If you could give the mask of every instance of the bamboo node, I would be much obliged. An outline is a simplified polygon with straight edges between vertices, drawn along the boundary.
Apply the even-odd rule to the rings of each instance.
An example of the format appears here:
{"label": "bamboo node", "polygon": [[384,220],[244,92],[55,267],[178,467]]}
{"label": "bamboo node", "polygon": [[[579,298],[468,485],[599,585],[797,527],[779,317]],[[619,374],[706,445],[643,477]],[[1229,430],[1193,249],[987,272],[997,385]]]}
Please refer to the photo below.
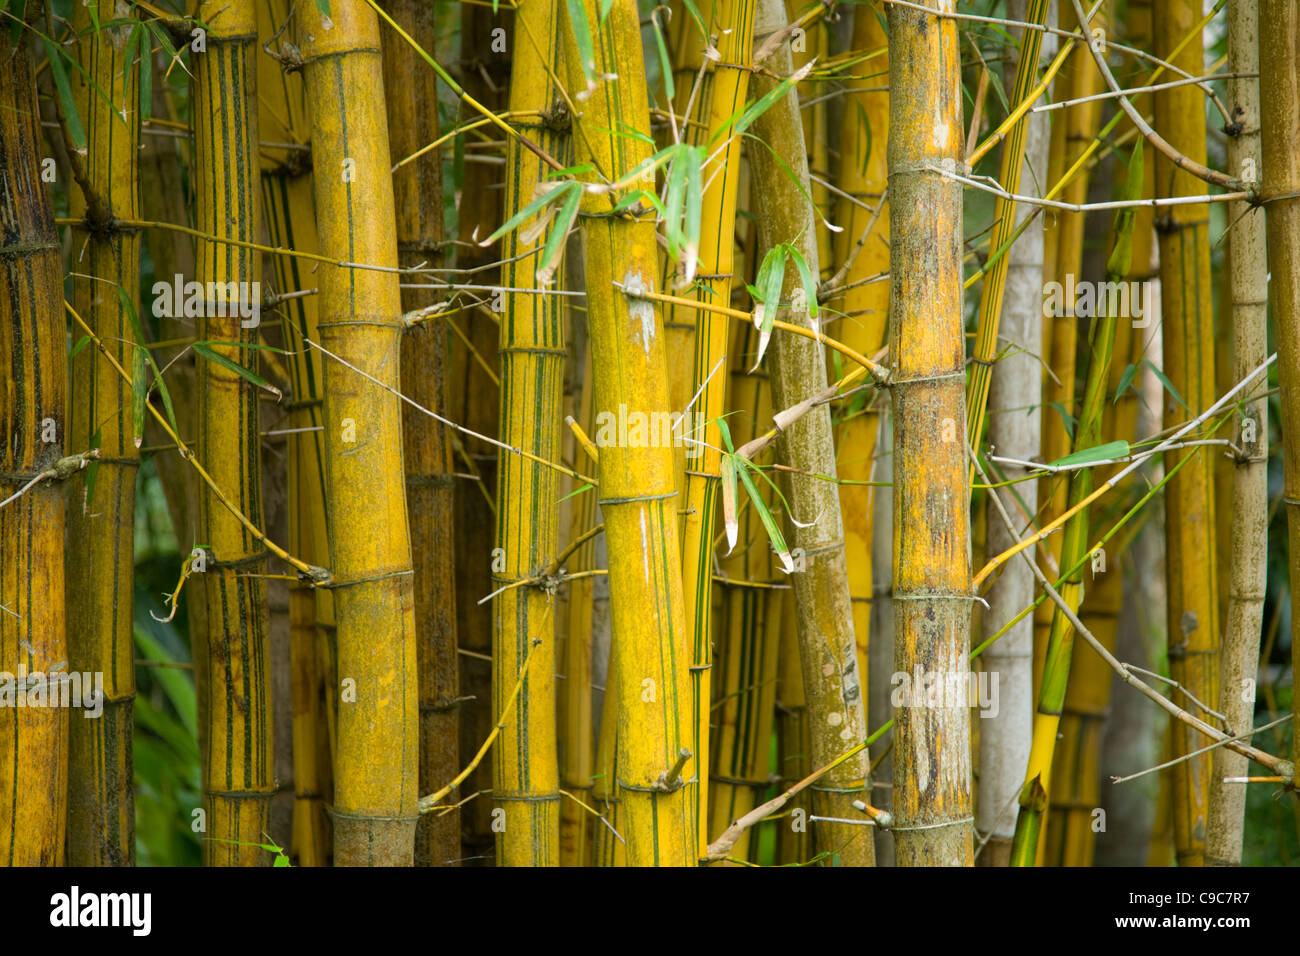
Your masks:
{"label": "bamboo node", "polygon": [[663,793],[672,793],[686,785],[681,778],[681,772],[687,762],[693,755],[689,749],[682,747],[673,765],[656,779],[653,789]]}

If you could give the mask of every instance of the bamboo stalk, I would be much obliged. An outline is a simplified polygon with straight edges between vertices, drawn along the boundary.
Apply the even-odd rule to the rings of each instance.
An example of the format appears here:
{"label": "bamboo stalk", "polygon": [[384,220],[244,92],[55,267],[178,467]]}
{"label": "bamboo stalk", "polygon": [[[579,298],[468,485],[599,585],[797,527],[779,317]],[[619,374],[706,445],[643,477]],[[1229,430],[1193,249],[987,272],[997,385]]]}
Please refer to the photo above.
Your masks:
{"label": "bamboo stalk", "polygon": [[[845,344],[866,355],[875,354],[884,344],[890,287],[884,282],[856,284],[889,271],[889,215],[886,194],[889,96],[881,89],[888,77],[888,49],[879,4],[863,5],[854,13],[852,47],[858,54],[870,57],[852,69],[862,75],[849,87],[840,142],[839,187],[858,201],[840,199],[835,221],[845,229],[837,238],[836,270],[844,273],[845,292],[835,304],[845,315],[838,334]],[[874,534],[873,508],[877,490],[869,485],[841,484],[839,495],[844,524],[845,546],[862,688],[868,688],[873,584],[872,546]],[[861,481],[870,479],[875,462],[881,398],[865,392],[841,406],[842,419],[836,429],[836,471],[842,480]],[[864,208],[860,203],[873,205],[874,210]]]}
{"label": "bamboo stalk", "polygon": [[[1293,594],[1300,579],[1300,351],[1300,244],[1300,154],[1300,75],[1296,69],[1300,58],[1300,13],[1294,5],[1270,0],[1260,0],[1259,23],[1268,25],[1260,35],[1261,143],[1263,166],[1262,194],[1266,212],[1270,297],[1276,322],[1279,347],[1279,376],[1282,389],[1284,494],[1289,532],[1289,565]],[[1300,622],[1292,615],[1292,668],[1300,667]],[[1293,732],[1294,755],[1300,756],[1300,733]],[[1300,780],[1300,770],[1293,770],[1292,786]],[[1293,700],[1293,712],[1300,707],[1300,700]]]}
{"label": "bamboo stalk", "polygon": [[[207,660],[200,676],[207,681],[207,706],[199,718],[206,726],[206,751],[202,754],[205,810],[209,819],[204,859],[211,865],[270,865],[271,856],[257,847],[269,829],[269,801],[275,790],[266,592],[266,552],[243,524],[207,492],[199,498],[199,528],[207,553],[203,581],[208,620]],[[247,242],[259,238],[258,178],[254,62],[257,11],[249,0],[229,4],[203,3],[198,15],[207,25],[207,51],[195,58],[193,104],[196,228],[209,235]],[[198,452],[213,479],[255,527],[262,524],[259,399],[256,388],[230,367],[205,356],[198,362]],[[205,242],[196,261],[196,280],[223,291],[199,319],[198,336],[227,362],[257,372],[256,351],[238,347],[254,341],[256,323],[243,318],[244,308],[260,281],[260,257],[247,249]]]}
{"label": "bamboo stalk", "polygon": [[[453,777],[459,768],[459,692],[455,595],[454,513],[451,447],[446,431],[433,419],[404,404],[402,426],[408,514],[414,575],[420,727],[420,792],[431,792]],[[395,163],[439,137],[436,78],[409,43],[395,37],[383,44],[385,87],[391,158]],[[444,214],[441,157],[427,154],[393,172],[399,265],[404,268],[441,264]],[[401,380],[404,394],[430,410],[445,411],[445,358],[447,333],[441,324],[421,324],[406,332],[401,341]],[[460,811],[422,815],[416,830],[416,865],[443,865],[460,857]],[[436,36],[433,7],[413,0],[397,0],[386,11],[426,51],[433,49]],[[409,313],[434,304],[440,293],[431,289],[402,289],[402,309]]]}
{"label": "bamboo stalk", "polygon": [[[600,502],[606,533],[616,659],[613,684],[618,702],[617,785],[622,802],[620,821],[630,865],[694,865],[699,853],[694,820],[697,757],[686,747],[695,735],[690,716],[689,649],[683,608],[671,447],[623,447],[615,445],[600,449]],[[584,196],[584,243],[596,408],[615,415],[620,405],[651,415],[667,411],[668,391],[662,323],[653,302],[637,296],[658,274],[653,220],[646,216],[611,216],[608,196]],[[635,129],[648,139],[649,115],[645,87],[635,82],[611,82],[607,74],[637,77],[644,66],[636,7],[630,0],[616,0],[602,19],[598,1],[583,4],[594,45],[592,73],[602,78],[575,118],[576,163],[592,165],[608,182],[624,178],[650,155],[649,142],[614,132]],[[572,38],[572,10],[565,41],[571,88],[582,90],[586,82]]]}
{"label": "bamboo stalk", "polygon": [[[139,447],[130,416],[132,391],[88,349],[72,360],[68,442],[76,448],[101,447],[93,485],[85,475],[72,482],[68,524],[69,539],[83,544],[70,552],[66,570],[69,670],[104,674],[104,712],[102,719],[71,721],[69,743],[68,864],[131,866],[135,858],[132,736],[135,684],[131,602],[120,595],[132,592],[134,561],[134,503]],[[136,334],[128,310],[139,312],[140,235],[137,231],[106,228],[111,217],[135,218],[139,205],[138,155],[139,112],[133,109],[125,122],[118,106],[140,98],[138,67],[126,59],[136,51],[131,41],[136,23],[94,29],[90,7],[78,6],[74,22],[83,35],[78,52],[88,78],[77,92],[87,131],[85,226],[73,232],[80,260],[74,267],[73,299],[100,336],[113,339],[117,356],[126,363],[134,363]],[[95,11],[101,23],[115,18],[114,3],[97,2]]]}
{"label": "bamboo stalk", "polygon": [[[300,581],[290,585],[290,652],[294,812],[290,852],[300,866],[327,865],[330,855],[330,823],[325,807],[332,802],[332,718],[328,715],[334,701],[332,669],[334,633],[332,592]],[[325,511],[324,448],[323,422],[322,355],[305,341],[319,341],[317,296],[300,296],[282,302],[278,307],[292,390],[288,427],[299,430],[287,436],[288,480],[288,530],[291,550],[317,566],[328,563],[328,523]],[[300,150],[259,150],[265,227],[272,244],[310,252],[318,251],[310,167]],[[301,73],[284,71],[271,56],[258,56],[258,120],[261,137],[276,142],[303,142],[311,136]],[[283,295],[311,286],[315,278],[293,257],[271,256],[277,292]],[[258,4],[258,43],[268,45],[289,14],[287,0],[264,0]]]}
{"label": "bamboo stalk", "polygon": [[[894,373],[891,387],[894,435],[894,634],[896,670],[908,676],[918,671],[942,680],[968,671],[971,584],[969,549],[969,479],[965,448],[964,353],[962,322],[962,188],[930,166],[958,169],[962,161],[960,67],[956,21],[892,4],[888,16],[890,43],[890,109],[891,261],[908,267],[891,269],[890,357]],[[894,734],[893,806],[896,862],[900,865],[970,865],[973,861],[969,711],[963,700],[958,707],[897,707]]]}
{"label": "bamboo stalk", "polygon": [[[1220,663],[1218,708],[1232,732],[1252,725],[1265,587],[1267,583],[1268,505],[1267,473],[1268,428],[1266,399],[1253,396],[1243,405],[1235,438],[1243,453],[1236,458],[1232,469],[1227,612]],[[1238,380],[1266,358],[1267,262],[1266,215],[1236,202],[1228,207],[1231,316],[1233,377]],[[1241,861],[1246,793],[1245,788],[1222,782],[1224,778],[1246,776],[1249,760],[1221,747],[1212,754],[1205,863],[1209,865],[1239,865]],[[1247,162],[1260,170],[1260,85],[1256,77],[1241,76],[1228,81],[1228,92],[1238,126],[1228,140],[1228,165],[1233,174],[1243,177]],[[1260,72],[1258,0],[1231,0],[1228,7],[1229,70],[1240,75]]]}
{"label": "bamboo stalk", "polygon": [[[710,720],[713,681],[712,676],[713,540],[716,533],[715,507],[721,443],[717,421],[723,413],[728,378],[717,370],[727,355],[728,320],[708,311],[691,312],[674,305],[667,314],[665,324],[689,322],[694,326],[690,395],[698,395],[694,409],[705,423],[702,433],[690,436],[704,444],[690,448],[686,464],[682,567],[684,598],[692,652],[693,748],[697,754],[711,755]],[[735,269],[735,221],[741,169],[741,138],[733,135],[734,118],[746,101],[750,75],[744,70],[707,67],[698,98],[701,127],[692,127],[689,143],[705,146],[710,160],[700,166],[703,179],[698,277],[692,296],[699,302],[730,303]],[[726,63],[748,63],[752,55],[754,6],[751,0],[717,0],[710,12],[717,50]],[[700,782],[697,793],[697,835],[702,856],[710,833],[708,759],[702,759],[698,767]],[[691,25],[682,27],[684,41],[699,45],[703,40]]]}
{"label": "bamboo stalk", "polygon": [[[331,520],[330,555],[337,623],[338,737],[333,811],[336,865],[410,865],[413,859],[418,793],[418,681],[411,559],[407,520],[399,401],[391,392],[331,359],[324,364],[327,509]],[[361,0],[334,0],[328,21],[316,7],[298,7],[297,20],[312,131],[317,221],[322,252],[340,259],[397,265],[392,182],[377,19]],[[322,347],[391,388],[398,387],[402,321],[397,274],[323,266],[318,273]]]}
{"label": "bamboo stalk", "polygon": [[[498,713],[534,640],[532,669],[524,684],[509,733],[494,750],[493,803],[504,812],[495,830],[498,866],[558,866],[560,797],[556,731],[556,659],[551,595],[542,587],[527,586],[503,591],[496,598],[493,619],[493,701]],[[507,292],[500,324],[501,402],[499,440],[547,459],[558,458],[565,348],[560,296]],[[503,450],[498,458],[497,533],[500,562],[493,562],[493,590],[532,576],[556,555],[557,483],[554,471]],[[558,8],[554,0],[525,0],[516,10],[519,47],[514,54],[509,109],[514,113],[544,114],[555,100],[546,70],[559,58]],[[506,145],[506,213],[511,216],[530,203],[547,170],[542,161],[511,138]],[[508,289],[545,289],[538,257],[527,254],[541,247],[539,239],[525,243],[516,229],[502,239],[503,283]],[[515,125],[549,154],[559,155],[566,142],[544,119]]]}
{"label": "bamboo stalk", "polygon": [[[1172,676],[1200,700],[1217,701],[1219,632],[1218,589],[1214,563],[1206,558],[1215,554],[1213,458],[1203,453],[1171,482],[1166,497],[1167,576],[1169,581],[1168,632]],[[1157,216],[1156,227],[1160,237],[1165,374],[1186,405],[1185,410],[1166,396],[1165,421],[1168,426],[1194,416],[1213,402],[1215,386],[1208,208],[1178,205]],[[1177,854],[1180,865],[1201,865],[1204,855],[1207,799],[1212,760],[1204,754],[1177,765],[1174,770],[1174,813]],[[1194,87],[1179,87],[1154,94],[1156,123],[1171,144],[1195,163],[1203,164],[1206,154],[1206,127],[1201,92]],[[1157,0],[1152,11],[1156,51],[1184,69],[1199,70],[1202,65],[1202,36],[1193,30],[1201,15],[1201,5],[1191,0]],[[1206,184],[1159,154],[1155,165],[1158,196],[1204,195]],[[1198,747],[1198,739],[1184,727],[1173,727],[1174,757],[1186,754]],[[1168,455],[1166,469],[1184,455],[1199,453],[1195,449]]]}
{"label": "bamboo stalk", "polygon": [[[65,396],[66,370],[60,251],[51,199],[40,179],[42,148],[31,45],[24,40],[9,52],[0,77],[0,174],[6,186],[0,198],[0,212],[6,225],[0,268],[0,292],[9,306],[0,312],[0,413],[6,438],[0,459],[0,543],[0,668],[10,680],[37,678],[68,657],[64,591],[64,522],[66,489],[60,481],[42,481],[13,502],[9,497],[64,454],[66,438]],[[0,821],[0,861],[11,866],[55,866],[63,864],[66,834],[69,733],[70,710],[66,707],[30,707],[0,706]],[[28,693],[54,692],[48,681],[39,677]]]}
{"label": "bamboo stalk", "polygon": [[[1033,461],[1040,453],[1043,412],[1037,400],[1041,391],[1042,303],[1044,227],[1040,224],[1029,228],[1008,253],[998,352],[1006,349],[988,388],[988,441],[1000,455]],[[984,653],[982,667],[999,686],[999,709],[980,722],[977,830],[990,836],[979,858],[981,865],[1006,866],[1015,824],[1014,796],[1022,784],[1031,741],[1033,624],[1026,618]],[[1032,600],[1034,583],[1031,571],[1019,563],[1007,567],[989,592],[983,630],[987,637]],[[1031,114],[1024,125],[1022,188],[1036,192],[1045,181],[1050,129],[1045,115]],[[997,492],[1010,512],[1015,514],[1017,498],[1029,516],[1037,512],[1037,486],[1032,480]],[[1014,543],[1001,523],[990,517],[986,534],[987,554],[997,554]],[[1009,8],[1010,14],[1024,20],[1025,0]],[[1008,469],[1007,480],[1024,474],[1024,468]],[[1022,207],[1014,212],[1018,222],[1032,211]],[[1053,45],[1049,36],[1044,53],[1051,55]]]}
{"label": "bamboo stalk", "polygon": [[[844,532],[837,483],[783,471],[784,494],[796,520],[791,543],[803,553],[792,580],[813,764],[819,766],[866,738],[865,704],[844,549]],[[815,209],[805,200],[809,187],[807,156],[797,94],[793,89],[755,120],[754,133],[770,148],[756,151],[750,160],[756,180],[765,186],[755,197],[759,245],[766,250],[783,243],[799,252],[812,275],[820,275]],[[779,336],[774,340],[769,370],[773,405],[784,409],[827,388],[826,355],[819,342],[803,337]],[[793,469],[834,477],[836,468],[829,407],[823,404],[783,429],[777,446],[781,458]],[[870,798],[869,760],[865,751],[832,772],[815,788],[813,807],[819,817],[853,819],[853,800]],[[822,821],[814,831],[814,847],[845,866],[873,866],[875,844],[866,828]],[[789,269],[781,292],[783,321],[809,328],[815,325],[796,270]],[[755,19],[755,39],[761,41],[787,24],[780,0],[760,0]],[[788,75],[794,69],[789,47],[783,43],[763,65],[776,75]],[[759,99],[777,86],[772,77],[755,77],[754,96]],[[794,178],[779,167],[772,155],[785,158]]]}

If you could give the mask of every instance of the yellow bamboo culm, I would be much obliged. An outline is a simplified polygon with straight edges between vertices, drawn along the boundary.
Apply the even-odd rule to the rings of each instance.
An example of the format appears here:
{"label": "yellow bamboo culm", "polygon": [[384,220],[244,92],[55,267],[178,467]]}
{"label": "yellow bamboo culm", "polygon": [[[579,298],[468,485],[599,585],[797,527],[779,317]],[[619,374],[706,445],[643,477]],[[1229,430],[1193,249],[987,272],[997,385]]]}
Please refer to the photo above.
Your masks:
{"label": "yellow bamboo culm", "polygon": [[[865,4],[854,11],[853,51],[869,58],[851,68],[858,77],[850,86],[842,138],[838,186],[856,200],[841,199],[835,221],[845,229],[837,237],[834,265],[838,271],[853,257],[843,280],[846,290],[826,304],[842,312],[836,337],[863,355],[874,355],[884,343],[890,288],[887,280],[866,281],[889,272],[889,210],[886,196],[889,95],[885,87],[888,77],[887,41],[877,4]],[[868,484],[844,484],[839,488],[861,684],[868,687],[868,655],[873,584],[872,548],[874,488]],[[868,391],[841,406],[843,419],[836,429],[836,471],[845,482],[871,480],[880,425],[879,396]]]}
{"label": "yellow bamboo culm", "polygon": [[[554,470],[502,449],[498,458],[496,546],[500,560],[493,560],[493,591],[506,587],[493,601],[493,712],[500,715],[517,682],[526,655],[533,656],[506,732],[494,748],[493,797],[498,866],[555,866],[559,864],[560,803],[556,713],[554,598],[542,585],[519,584],[550,564],[556,554],[558,487]],[[558,460],[562,424],[561,403],[566,354],[561,296],[551,294],[539,272],[541,237],[525,243],[515,229],[502,239],[502,284],[508,291],[500,324],[499,354],[501,385],[500,441],[547,460]],[[545,117],[556,99],[547,72],[559,60],[558,8],[554,0],[524,0],[516,10],[516,38],[509,104],[515,127],[549,155],[557,155],[565,141]],[[531,202],[548,169],[538,156],[510,137],[506,144],[506,215],[512,215]]]}
{"label": "yellow bamboo culm", "polygon": [[[452,446],[445,426],[406,404],[402,407],[407,499],[414,575],[419,679],[420,793],[431,793],[459,772],[459,686],[455,592],[454,510]],[[436,76],[412,45],[390,34],[383,44],[385,89],[392,164],[400,162],[439,137]],[[439,265],[442,260],[443,212],[442,160],[438,152],[429,152],[393,171],[399,263],[404,268]],[[405,333],[401,345],[401,377],[404,395],[427,409],[445,413],[446,326],[438,319],[417,324]],[[449,810],[423,815],[417,826],[416,865],[445,865],[460,858],[460,811]],[[436,37],[433,6],[420,0],[398,0],[384,9],[423,50],[432,51]],[[436,289],[403,288],[402,307],[408,314],[437,303],[445,293]]]}
{"label": "yellow bamboo culm", "polygon": [[[193,558],[205,589],[208,623],[206,665],[198,672],[207,685],[207,706],[199,716],[206,729],[203,774],[206,823],[205,859],[209,865],[270,865],[272,855],[254,845],[267,841],[270,799],[275,790],[268,621],[265,580],[266,554],[261,543],[205,488],[199,498],[199,534],[205,552]],[[204,356],[198,361],[198,456],[213,480],[252,523],[262,522],[259,390],[227,363],[257,371],[256,351],[235,344],[254,342],[260,320],[260,255],[246,248],[203,241],[196,257],[196,281],[217,292],[207,300],[197,333],[226,364]],[[206,50],[194,58],[193,109],[196,228],[214,238],[253,242],[260,241],[260,195],[256,149],[258,129],[255,102],[256,10],[251,0],[201,4],[198,16],[207,25]]]}
{"label": "yellow bamboo culm", "polygon": [[[965,360],[962,321],[962,192],[959,184],[944,176],[941,167],[956,168],[963,162],[960,62],[956,21],[909,7],[891,5],[888,12],[890,44],[890,119],[889,166],[892,262],[907,266],[891,269],[890,355],[894,437],[894,634],[896,671],[943,681],[968,671],[971,590],[964,373]],[[894,731],[893,809],[896,863],[902,865],[973,865],[969,708],[962,705],[936,709],[917,706],[897,707]]]}
{"label": "yellow bamboo culm", "polygon": [[[334,637],[332,594],[301,580],[290,585],[290,676],[294,802],[290,854],[299,866],[325,866],[330,856],[330,828],[325,806],[332,802],[331,762],[333,745],[327,708],[333,701],[333,681],[328,678]],[[321,433],[323,404],[321,355],[303,340],[319,341],[317,296],[300,295],[280,303],[266,322],[280,321],[292,393],[287,422],[288,517],[289,551],[315,566],[329,563],[324,496],[324,437]],[[311,133],[301,73],[287,72],[270,55],[258,55],[258,122],[263,141],[300,147],[259,149],[264,222],[270,243],[312,253],[318,252],[308,142]],[[284,294],[313,290],[315,278],[295,257],[277,256],[271,258],[276,293]],[[289,0],[258,0],[258,43],[268,45],[289,16]]]}
{"label": "yellow bamboo culm", "polygon": [[[337,746],[333,810],[335,865],[412,865],[417,814],[419,752],[416,629],[402,449],[399,366],[403,326],[397,273],[323,265],[317,272],[325,393],[326,500],[330,521],[330,568],[337,624]],[[297,7],[298,36],[311,119],[317,222],[321,253],[338,261],[397,267],[394,201],[378,26],[375,12],[361,0],[334,0],[328,18],[314,5]]]}
{"label": "yellow bamboo culm", "polygon": [[[671,447],[625,447],[615,444],[600,449],[599,498],[606,530],[615,654],[612,688],[618,700],[616,783],[620,800],[620,829],[627,842],[627,860],[630,865],[691,866],[698,858],[695,813],[696,755],[688,748],[696,733],[690,718],[689,647],[684,613]],[[659,273],[654,222],[650,215],[611,216],[611,196],[590,192],[583,200],[585,269],[597,413],[618,414],[619,407],[653,416],[668,412],[668,390],[662,322],[654,303],[637,295],[649,290]],[[572,13],[564,29],[571,90],[583,93],[575,120],[575,162],[595,167],[586,177],[611,182],[625,177],[650,155],[648,106],[645,87],[634,80],[645,70],[635,2],[616,0],[602,18],[602,3],[592,0],[583,5],[594,44],[594,59],[585,72],[573,38]],[[641,133],[646,139],[626,137],[627,129]],[[586,90],[588,71],[596,89]]]}
{"label": "yellow bamboo culm", "polygon": [[[132,389],[93,348],[85,348],[72,360],[67,447],[77,452],[97,445],[102,453],[91,483],[85,471],[69,483],[68,535],[81,546],[70,550],[66,569],[69,671],[104,674],[104,711],[100,719],[71,721],[69,743],[68,864],[81,866],[132,865],[135,859],[132,730],[135,687],[132,605],[120,595],[131,593],[134,563],[134,498],[139,456],[131,419]],[[77,99],[86,127],[85,184],[90,191],[73,204],[86,214],[85,226],[74,231],[73,241],[80,252],[73,282],[73,305],[128,369],[134,364],[136,336],[119,288],[139,313],[140,233],[109,228],[112,217],[132,219],[139,215],[139,112],[131,108],[125,116],[117,105],[139,99],[138,68],[125,60],[135,22],[104,26],[118,15],[113,0],[95,0],[100,29],[95,29],[89,6],[76,5],[74,22],[82,37],[78,46],[85,77],[77,75]]]}
{"label": "yellow bamboo culm", "polygon": [[[1217,700],[1219,619],[1215,549],[1214,459],[1203,447],[1166,454],[1166,471],[1188,454],[1197,457],[1170,480],[1165,492],[1168,595],[1167,619],[1171,677],[1196,699],[1208,703]],[[1160,252],[1165,374],[1187,408],[1165,396],[1165,424],[1170,427],[1200,413],[1215,400],[1215,371],[1208,206],[1184,205],[1161,210],[1156,220]],[[1211,753],[1201,753],[1173,767],[1175,842],[1179,865],[1203,864]],[[1197,163],[1204,163],[1207,154],[1203,93],[1193,86],[1181,86],[1155,93],[1155,126],[1175,148]],[[1203,68],[1203,44],[1200,34],[1183,43],[1201,19],[1201,5],[1193,0],[1156,0],[1153,11],[1155,53],[1168,58],[1177,44],[1183,45],[1171,62],[1194,75]],[[1155,188],[1158,196],[1204,195],[1206,184],[1157,155]],[[1174,758],[1205,747],[1201,735],[1179,721],[1172,725]]]}
{"label": "yellow bamboo culm", "polygon": [[[714,592],[712,585],[716,493],[721,443],[717,419],[723,413],[728,379],[725,361],[729,330],[728,319],[713,313],[674,306],[667,313],[666,323],[688,323],[693,327],[690,398],[700,393],[687,421],[704,421],[702,433],[688,432],[693,439],[704,443],[686,448],[685,509],[682,544],[682,576],[692,655],[692,705],[695,730],[692,748],[696,754],[711,755],[710,729],[713,680],[712,615]],[[703,182],[698,282],[692,295],[700,301],[730,304],[735,264],[735,223],[741,164],[741,140],[732,135],[733,124],[747,97],[749,72],[708,65],[697,97],[699,122],[688,127],[687,143],[706,145],[707,162],[702,164]],[[722,61],[743,64],[752,57],[753,0],[719,0],[708,9],[712,34]],[[713,827],[709,822],[708,760],[698,766],[697,817],[701,856]],[[704,42],[687,16],[681,16],[683,44],[698,47]]]}
{"label": "yellow bamboo culm", "polygon": [[[66,338],[59,243],[50,196],[41,180],[42,140],[30,43],[18,44],[0,72],[0,172],[6,185],[0,198],[0,214],[6,224],[0,261],[0,294],[9,306],[0,311],[0,425],[6,436],[0,460],[0,572],[0,671],[32,682],[25,694],[52,693],[57,684],[45,685],[44,675],[52,666],[67,660],[64,584],[64,519],[67,488],[62,480],[42,480],[15,500],[8,500],[65,454]],[[12,701],[0,711],[0,863],[10,866],[59,866],[64,862],[67,804],[69,719],[92,723],[65,707],[15,707]],[[28,585],[39,581],[39,592]]]}

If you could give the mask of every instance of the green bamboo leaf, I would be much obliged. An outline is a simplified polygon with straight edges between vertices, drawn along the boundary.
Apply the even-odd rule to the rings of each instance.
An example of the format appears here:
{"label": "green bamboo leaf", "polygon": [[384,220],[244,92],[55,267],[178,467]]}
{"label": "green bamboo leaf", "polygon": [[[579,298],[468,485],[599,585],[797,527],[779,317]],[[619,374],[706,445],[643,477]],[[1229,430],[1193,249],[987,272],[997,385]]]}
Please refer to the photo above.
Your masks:
{"label": "green bamboo leaf", "polygon": [[670,165],[665,186],[664,213],[668,251],[671,258],[676,259],[683,245],[681,225],[685,198],[685,182],[686,170],[682,161],[679,159]]}
{"label": "green bamboo leaf", "polygon": [[745,488],[775,551],[782,564],[785,573],[792,573],[794,569],[793,562],[784,538],[776,522],[749,474],[749,469],[753,467],[742,459],[739,461],[738,475]]}
{"label": "green bamboo leaf", "polygon": [[[1115,219],[1113,247],[1107,263],[1108,278],[1116,282],[1129,274],[1132,255],[1132,239],[1136,218],[1137,208],[1120,209]],[[1143,139],[1139,138],[1135,144],[1127,168],[1126,179],[1120,191],[1121,201],[1134,201],[1140,198],[1143,182]]]}
{"label": "green bamboo leaf", "polygon": [[723,517],[728,546],[727,555],[731,554],[737,542],[738,534],[737,505],[737,467],[731,454],[724,454],[720,461],[720,471]]}
{"label": "green bamboo leaf", "polygon": [[87,144],[86,138],[70,87],[66,70],[62,58],[62,51],[49,39],[42,35],[42,41],[45,47],[51,71],[69,134],[72,138],[77,149],[85,149]]}
{"label": "green bamboo leaf", "polygon": [[[196,693],[193,679],[182,669],[167,667],[151,668],[151,676],[163,689],[165,695],[182,722],[191,735],[197,735],[198,722]],[[163,641],[137,623],[133,630],[134,639],[143,659],[173,664],[185,662],[169,652]]]}
{"label": "green bamboo leaf", "polygon": [[687,164],[686,177],[685,220],[684,228],[685,250],[684,279],[687,284],[694,280],[698,264],[703,199],[702,164],[703,150],[688,146],[685,156]]}
{"label": "green bamboo leaf", "polygon": [[780,302],[780,295],[784,281],[786,251],[784,245],[778,245],[769,250],[760,269],[760,277],[757,281],[761,300],[754,308],[753,320],[760,333],[756,359],[751,372],[757,369],[761,363],[768,345]]}
{"label": "green bamboo leaf", "polygon": [[86,345],[90,343],[91,339],[90,335],[83,335],[74,345],[70,353],[69,360],[73,359],[83,350]]}
{"label": "green bamboo leaf", "polygon": [[559,503],[579,495],[588,490],[592,489],[595,486],[591,483],[584,483],[583,485],[563,497],[556,502]]}
{"label": "green bamboo leaf", "polygon": [[[655,37],[661,72],[663,76],[667,101],[671,103],[675,98],[675,89],[672,64],[658,19],[657,13],[652,13],[651,19]],[[601,20],[602,24],[608,11],[604,5],[608,2],[612,7],[612,0],[602,0]]]}
{"label": "green bamboo leaf", "polygon": [[142,119],[147,122],[151,118],[152,98],[152,75],[153,63],[147,36],[147,32],[143,26],[139,26],[140,36],[139,95],[139,103]]}
{"label": "green bamboo leaf", "polygon": [[207,341],[196,341],[193,345],[194,350],[208,360],[233,372],[251,383],[276,395],[278,400],[281,395],[280,391],[254,372],[219,352],[215,351],[211,346],[218,343]]}
{"label": "green bamboo leaf", "polygon": [[1135,377],[1137,372],[1137,365],[1130,363],[1125,368],[1121,376],[1113,401],[1113,403],[1117,403],[1118,401],[1129,388]]}
{"label": "green bamboo leaf", "polygon": [[143,22],[151,34],[169,58],[175,58],[178,53],[168,34],[159,24],[156,20],[150,19]]}
{"label": "green bamboo leaf", "polygon": [[[179,430],[169,390],[151,353],[146,349],[148,363],[154,374],[154,379],[164,404],[164,408],[170,427],[179,435]],[[127,315],[132,327],[136,342],[142,344],[147,341],[133,302],[124,288],[119,285],[117,291],[121,307]]]}
{"label": "green bamboo leaf", "polygon": [[480,247],[489,246],[511,231],[530,219],[544,208],[563,199],[566,191],[566,185],[556,185],[540,195],[512,217],[486,239],[479,242]]}
{"label": "green bamboo leaf", "polygon": [[737,121],[734,127],[734,134],[738,135],[743,133],[773,105],[788,94],[798,81],[804,78],[813,66],[811,62],[791,76],[780,81],[776,86],[750,105]]}
{"label": "green bamboo leaf", "polygon": [[595,65],[594,44],[583,0],[566,0],[583,74],[589,86],[593,83],[593,77]]}
{"label": "green bamboo leaf", "polygon": [[329,0],[315,0],[316,7],[321,16],[329,19],[331,16]]}
{"label": "green bamboo leaf", "polygon": [[785,247],[789,257],[794,261],[798,271],[809,314],[813,318],[817,317],[819,308],[817,294],[817,285],[805,260],[793,245],[787,243]]}
{"label": "green bamboo leaf", "polygon": [[144,435],[146,401],[148,389],[148,356],[147,349],[137,342],[133,355],[132,388],[132,421],[134,445],[137,449],[142,446]]}
{"label": "green bamboo leaf", "polygon": [[1151,362],[1150,359],[1144,359],[1145,363],[1157,377],[1162,385],[1182,408],[1190,414],[1191,413],[1189,408],[1171,382],[1160,369]]}
{"label": "green bamboo leaf", "polygon": [[577,216],[582,195],[581,186],[575,182],[564,188],[565,197],[545,243],[541,262],[536,274],[537,281],[544,285],[549,284],[559,263],[564,248],[565,240]]}
{"label": "green bamboo leaf", "polygon": [[1128,442],[1123,440],[1111,442],[1077,451],[1050,463],[1050,467],[1071,467],[1090,464],[1097,462],[1128,457],[1131,453],[1131,448]]}

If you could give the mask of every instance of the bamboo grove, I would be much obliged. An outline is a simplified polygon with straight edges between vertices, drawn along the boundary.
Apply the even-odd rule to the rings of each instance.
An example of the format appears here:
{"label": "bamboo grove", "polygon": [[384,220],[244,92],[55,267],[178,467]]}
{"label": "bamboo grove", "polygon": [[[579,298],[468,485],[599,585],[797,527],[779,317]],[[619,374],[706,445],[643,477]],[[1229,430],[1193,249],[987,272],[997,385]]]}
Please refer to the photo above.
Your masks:
{"label": "bamboo grove", "polygon": [[564,0],[201,0],[22,0],[7,5],[0,90],[4,303],[0,347],[0,860],[10,865],[411,866],[1233,866],[1300,862],[1292,583],[1300,585],[1300,14],[1292,0]]}

